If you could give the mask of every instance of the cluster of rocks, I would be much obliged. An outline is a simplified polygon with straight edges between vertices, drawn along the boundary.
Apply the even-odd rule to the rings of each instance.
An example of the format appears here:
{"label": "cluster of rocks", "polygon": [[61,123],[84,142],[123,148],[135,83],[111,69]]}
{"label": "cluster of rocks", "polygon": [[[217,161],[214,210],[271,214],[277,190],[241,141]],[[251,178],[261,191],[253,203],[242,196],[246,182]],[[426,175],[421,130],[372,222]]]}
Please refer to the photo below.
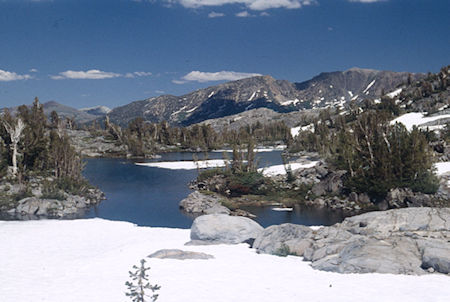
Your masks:
{"label": "cluster of rocks", "polygon": [[220,201],[222,199],[215,194],[203,194],[198,191],[194,191],[194,192],[190,194],[184,199],[180,202],[179,207],[184,211],[189,214],[199,215],[208,214],[225,214],[229,215],[231,212],[227,207],[223,206]]}
{"label": "cluster of rocks", "polygon": [[227,193],[227,186],[225,178],[223,175],[215,175],[202,181],[194,180],[189,183],[189,188],[193,190],[201,190],[206,191]]}
{"label": "cluster of rocks", "polygon": [[437,206],[446,206],[446,201],[448,204],[448,196],[441,196],[442,194],[437,194],[431,195],[418,192],[414,192],[408,188],[396,188],[390,190],[387,195],[385,199],[378,204],[378,208],[381,210],[408,207],[421,207],[426,206],[430,207]]}
{"label": "cluster of rocks", "polygon": [[298,190],[305,185],[312,187],[306,196],[305,204],[309,206],[322,207],[326,207],[333,210],[341,210],[352,213],[359,213],[363,211],[372,210],[377,208],[381,210],[410,207],[442,207],[449,206],[450,195],[449,184],[450,175],[443,175],[439,189],[436,194],[426,194],[418,192],[414,192],[407,188],[397,188],[391,189],[386,198],[380,202],[376,202],[369,197],[367,193],[350,193],[344,192],[344,180],[348,171],[342,170],[336,171],[329,169],[326,163],[320,162],[313,167],[294,171],[293,175],[295,179],[289,183],[282,176],[274,179],[279,183],[285,183],[279,187],[287,189]]}
{"label": "cluster of rocks", "polygon": [[315,229],[306,226],[290,224],[275,225],[264,229],[255,222],[247,218],[241,217],[233,217],[221,214],[208,215],[202,216],[196,219],[191,229],[191,244],[216,244],[220,243],[233,244],[245,242],[250,243],[257,252],[278,255],[291,255],[302,256],[305,261],[310,261],[313,268],[325,271],[344,273],[381,273],[404,274],[424,274],[436,272],[450,275],[450,208],[405,208],[386,211],[373,212],[347,218],[342,222],[329,227],[322,227]]}
{"label": "cluster of rocks", "polygon": [[99,203],[104,198],[104,194],[100,191],[96,189],[90,189],[86,197],[84,196],[65,194],[64,200],[50,199],[46,199],[35,197],[29,197],[19,200],[16,206],[4,212],[8,217],[16,219],[24,219],[55,218],[76,218],[83,214],[86,210],[88,208]]}
{"label": "cluster of rocks", "polygon": [[235,209],[231,210],[222,204],[226,199],[226,198],[219,195],[215,193],[208,192],[208,194],[202,193],[198,191],[194,191],[179,203],[179,208],[189,215],[196,216],[208,214],[223,214],[235,216],[254,217],[256,216],[244,210],[239,209]]}
{"label": "cluster of rocks", "polygon": [[52,181],[52,178],[35,177],[30,180],[27,186],[29,191],[26,195],[28,196],[16,201],[17,196],[20,196],[24,190],[23,185],[5,182],[0,184],[0,217],[7,219],[18,219],[23,220],[45,218],[75,218],[80,216],[90,207],[99,203],[100,201],[105,199],[104,193],[98,189],[94,188],[88,189],[82,196],[70,194],[66,192],[60,192],[58,198],[46,198],[43,194],[43,180]]}

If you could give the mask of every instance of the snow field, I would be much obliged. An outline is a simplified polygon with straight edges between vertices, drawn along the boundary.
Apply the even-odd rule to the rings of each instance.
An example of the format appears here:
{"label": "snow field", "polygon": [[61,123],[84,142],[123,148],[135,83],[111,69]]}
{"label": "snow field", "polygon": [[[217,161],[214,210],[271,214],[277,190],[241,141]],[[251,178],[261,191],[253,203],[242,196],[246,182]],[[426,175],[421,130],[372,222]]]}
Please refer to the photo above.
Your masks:
{"label": "snow field", "polygon": [[419,126],[424,124],[430,122],[446,118],[450,118],[450,114],[441,115],[429,117],[425,117],[423,113],[413,112],[411,112],[403,115],[391,121],[391,125],[395,124],[397,122],[401,123],[410,131],[412,130],[413,126]]}
{"label": "snow field", "polygon": [[298,257],[280,257],[257,254],[245,245],[183,246],[189,239],[189,230],[161,228],[137,227],[130,223],[94,219],[65,221],[47,220],[22,222],[0,222],[0,296],[2,302],[56,301],[99,302],[129,301],[124,294],[126,290],[124,284],[128,279],[128,271],[144,257],[157,250],[164,248],[178,248],[212,254],[216,258],[209,260],[189,260],[147,259],[151,283],[161,285],[158,302],[173,301],[196,301],[200,302],[221,301],[271,302],[276,301],[422,301],[447,301],[450,294],[449,277],[443,275],[413,276],[374,274],[341,274],[316,271]]}
{"label": "snow field", "polygon": [[206,168],[221,167],[225,166],[225,160],[205,160],[203,161],[196,161],[198,162],[190,161],[184,161],[162,162],[140,163],[135,164],[139,166],[152,167],[161,168],[175,170],[191,170],[199,168]]}
{"label": "snow field", "polygon": [[[286,175],[286,170],[284,165],[273,165],[275,166],[270,166],[266,168],[264,168],[258,169],[259,172],[263,171],[263,175],[268,176],[282,175]],[[311,161],[313,162],[303,163],[289,163],[290,168],[291,167],[292,171],[302,168],[310,168],[315,166],[318,162],[319,161]]]}
{"label": "snow field", "polygon": [[437,162],[439,163],[435,163],[435,168],[436,166],[437,172],[436,170],[437,175],[443,175],[447,173],[450,173],[450,162]]}

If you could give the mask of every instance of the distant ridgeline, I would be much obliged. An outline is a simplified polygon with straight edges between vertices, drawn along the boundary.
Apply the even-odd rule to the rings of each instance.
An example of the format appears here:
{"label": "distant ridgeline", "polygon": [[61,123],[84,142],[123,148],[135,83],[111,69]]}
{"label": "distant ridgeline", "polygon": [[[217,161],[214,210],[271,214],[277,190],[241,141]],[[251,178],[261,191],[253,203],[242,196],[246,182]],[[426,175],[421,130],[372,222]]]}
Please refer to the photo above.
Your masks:
{"label": "distant ridgeline", "polygon": [[353,68],[343,72],[337,72],[323,73],[310,80],[300,83],[293,83],[283,80],[277,80],[269,76],[260,76],[243,79],[201,89],[182,96],[164,95],[135,102],[113,109],[109,114],[111,121],[123,127],[135,118],[140,117],[149,122],[158,122],[167,121],[170,125],[185,126],[190,125],[210,119],[214,119],[232,115],[258,108],[267,108],[280,113],[286,113],[308,109],[323,108],[344,108],[346,104],[352,101],[360,101],[364,99],[375,99],[408,80],[414,81],[423,77],[423,74],[413,74],[402,72],[381,71],[366,69]]}

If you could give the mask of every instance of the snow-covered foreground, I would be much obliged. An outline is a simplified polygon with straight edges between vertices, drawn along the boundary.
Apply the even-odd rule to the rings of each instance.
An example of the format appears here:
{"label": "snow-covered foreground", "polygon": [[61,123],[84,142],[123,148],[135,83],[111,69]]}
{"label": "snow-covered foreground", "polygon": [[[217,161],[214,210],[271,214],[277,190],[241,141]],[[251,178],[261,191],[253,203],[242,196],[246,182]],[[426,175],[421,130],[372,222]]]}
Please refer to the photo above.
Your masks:
{"label": "snow-covered foreground", "polygon": [[154,167],[167,169],[178,170],[180,169],[185,170],[191,170],[199,168],[206,168],[221,167],[225,166],[225,160],[205,160],[203,161],[196,161],[198,162],[190,161],[182,161],[162,162],[140,163],[136,163],[136,165],[150,167]]}
{"label": "snow-covered foreground", "polygon": [[[419,126],[429,122],[447,118],[450,118],[450,114],[441,115],[430,117],[425,117],[423,113],[412,112],[403,115],[391,121],[391,124],[395,124],[397,122],[402,123],[409,131],[412,130],[413,126]],[[441,127],[438,127],[434,126],[435,130]],[[444,124],[443,123],[442,128],[446,125]]]}
{"label": "snow-covered foreground", "polygon": [[128,270],[142,258],[157,250],[165,248],[180,248],[185,250],[205,252],[214,255],[215,259],[207,260],[174,260],[148,259],[151,284],[161,284],[159,301],[206,301],[247,301],[284,301],[447,301],[450,296],[449,277],[443,275],[413,276],[375,274],[349,275],[316,271],[298,257],[279,257],[267,255],[259,255],[245,245],[183,246],[189,239],[189,230],[160,228],[137,227],[129,223],[92,219],[88,220],[61,221],[49,220],[22,222],[0,222],[0,298],[1,302],[60,301],[126,302],[124,282],[128,280]]}
{"label": "snow-covered foreground", "polygon": [[[264,168],[258,169],[258,171],[263,172],[263,175],[268,176],[282,175],[286,175],[286,170],[284,165],[273,165],[275,166],[271,166]],[[290,163],[289,166],[290,166],[292,171],[302,168],[310,168],[315,166],[318,162],[319,161],[311,161],[313,162],[303,163]]]}

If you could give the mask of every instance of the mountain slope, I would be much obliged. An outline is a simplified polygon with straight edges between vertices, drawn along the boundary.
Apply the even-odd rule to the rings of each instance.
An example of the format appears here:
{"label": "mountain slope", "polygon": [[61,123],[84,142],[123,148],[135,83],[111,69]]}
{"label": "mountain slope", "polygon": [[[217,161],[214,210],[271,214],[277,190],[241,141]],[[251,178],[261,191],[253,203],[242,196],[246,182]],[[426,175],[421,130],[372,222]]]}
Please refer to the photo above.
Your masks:
{"label": "mountain slope", "polygon": [[[385,91],[390,91],[400,84],[408,80],[410,74],[386,71],[353,68],[343,72],[323,73],[306,82],[298,83],[293,83],[283,80],[277,80],[269,76],[259,76],[226,83],[198,90],[182,96],[165,95],[136,102],[113,109],[109,114],[112,121],[121,125],[125,125],[138,116],[150,122],[160,122],[165,120],[174,125],[189,125],[209,119],[219,118],[258,108],[268,108],[280,113],[284,113],[306,109],[328,107],[343,107],[352,100],[361,100],[365,98],[377,98]],[[422,77],[422,75],[412,74],[413,79]]]}
{"label": "mountain slope", "polygon": [[[99,116],[97,115],[90,114],[81,110],[58,103],[54,101],[50,101],[43,104],[44,112],[47,117],[49,117],[52,111],[56,111],[60,118],[68,118],[73,119],[78,124],[82,124],[87,123],[99,118]],[[8,108],[8,109],[13,115],[17,113],[18,107]],[[4,110],[0,109],[0,112]]]}
{"label": "mountain slope", "polygon": [[90,114],[69,106],[63,105],[53,101],[50,101],[43,104],[44,112],[48,117],[52,111],[56,111],[60,117],[67,118],[74,118],[75,122],[81,124],[89,122],[94,120],[98,118],[98,116]]}

